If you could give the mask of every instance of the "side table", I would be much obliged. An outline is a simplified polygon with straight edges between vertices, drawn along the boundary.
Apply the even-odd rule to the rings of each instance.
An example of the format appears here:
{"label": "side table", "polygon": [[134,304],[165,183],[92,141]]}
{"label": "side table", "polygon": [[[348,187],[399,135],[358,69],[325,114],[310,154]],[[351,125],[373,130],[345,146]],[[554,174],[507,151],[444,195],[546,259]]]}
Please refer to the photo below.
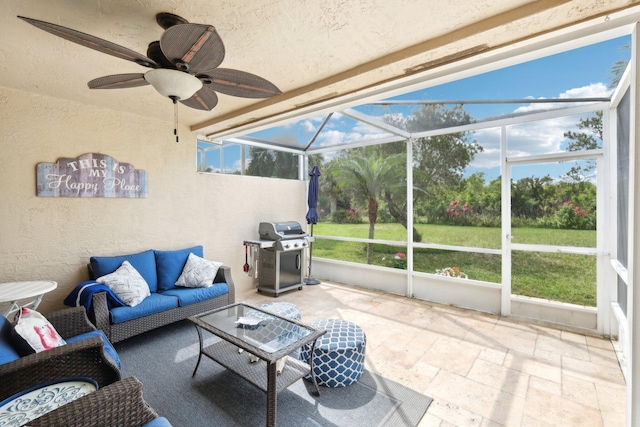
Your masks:
{"label": "side table", "polygon": [[35,311],[40,303],[44,294],[57,288],[57,282],[53,281],[22,281],[20,282],[12,282],[0,284],[0,302],[11,302],[10,306],[4,317],[7,317],[13,312],[19,311],[20,306],[17,302],[24,299],[32,299],[21,306],[31,306]]}

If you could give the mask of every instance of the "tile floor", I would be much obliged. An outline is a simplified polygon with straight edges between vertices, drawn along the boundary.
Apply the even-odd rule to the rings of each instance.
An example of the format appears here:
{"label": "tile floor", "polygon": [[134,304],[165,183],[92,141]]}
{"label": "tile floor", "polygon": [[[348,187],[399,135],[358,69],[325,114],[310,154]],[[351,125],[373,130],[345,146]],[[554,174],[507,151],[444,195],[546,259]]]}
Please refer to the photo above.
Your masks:
{"label": "tile floor", "polygon": [[355,287],[325,283],[283,293],[276,300],[269,294],[252,291],[238,294],[236,300],[255,304],[278,301],[294,303],[301,309],[303,322],[319,319],[339,318],[351,321],[361,326],[367,334],[366,369],[432,397],[434,400],[418,427],[480,426],[485,427],[511,426],[534,427],[561,426],[593,426],[614,427],[625,426],[625,383],[610,341],[599,338],[502,317]]}

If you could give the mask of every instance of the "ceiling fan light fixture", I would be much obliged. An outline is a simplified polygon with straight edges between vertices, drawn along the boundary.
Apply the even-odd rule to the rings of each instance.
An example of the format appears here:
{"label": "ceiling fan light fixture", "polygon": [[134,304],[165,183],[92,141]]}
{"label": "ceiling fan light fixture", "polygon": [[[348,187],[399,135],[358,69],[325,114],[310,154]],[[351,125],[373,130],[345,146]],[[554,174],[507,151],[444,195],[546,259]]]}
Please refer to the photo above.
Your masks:
{"label": "ceiling fan light fixture", "polygon": [[191,98],[196,92],[202,88],[202,82],[196,77],[190,74],[181,71],[170,69],[159,69],[148,70],[144,75],[144,79],[148,82],[162,95],[172,99],[176,98],[180,100],[185,100]]}

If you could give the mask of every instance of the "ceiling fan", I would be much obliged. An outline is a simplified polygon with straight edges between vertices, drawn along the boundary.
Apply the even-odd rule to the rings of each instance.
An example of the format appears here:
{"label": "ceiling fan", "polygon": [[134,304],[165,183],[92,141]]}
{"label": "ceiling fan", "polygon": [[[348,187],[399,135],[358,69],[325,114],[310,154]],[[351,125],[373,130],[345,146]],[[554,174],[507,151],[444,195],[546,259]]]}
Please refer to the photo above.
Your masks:
{"label": "ceiling fan", "polygon": [[88,82],[89,89],[114,89],[138,87],[150,84],[161,94],[192,108],[210,111],[218,104],[217,92],[233,96],[249,98],[267,98],[281,94],[280,90],[273,84],[265,79],[247,72],[233,69],[218,68],[225,56],[224,45],[215,28],[211,25],[190,23],[182,17],[169,13],[160,13],[156,15],[156,22],[165,30],[158,41],[154,41],[149,44],[146,56],[124,47],[94,36],[55,24],[20,16],[19,18],[47,32],[103,53],[134,62],[152,69],[144,73],[117,74],[97,78]]}

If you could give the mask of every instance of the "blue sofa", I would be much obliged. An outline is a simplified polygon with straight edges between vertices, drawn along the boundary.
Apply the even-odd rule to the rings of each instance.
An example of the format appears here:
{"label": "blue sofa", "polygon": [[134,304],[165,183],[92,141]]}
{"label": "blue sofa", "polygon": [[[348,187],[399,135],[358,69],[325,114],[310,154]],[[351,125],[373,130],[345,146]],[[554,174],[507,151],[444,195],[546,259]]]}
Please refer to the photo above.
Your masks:
{"label": "blue sofa", "polygon": [[[170,251],[150,250],[138,253],[118,256],[91,256],[89,267],[91,280],[78,285],[65,300],[66,305],[83,305],[90,319],[98,329],[102,330],[112,343],[118,342],[141,333],[181,320],[194,315],[230,304],[235,303],[235,289],[230,270],[226,265],[220,267],[211,287],[201,288],[188,288],[175,286],[190,253],[203,258],[203,246],[195,246],[188,248]],[[147,282],[151,294],[140,303],[132,307],[119,303],[104,285],[98,285],[95,279],[113,272],[119,268],[126,259]]]}

